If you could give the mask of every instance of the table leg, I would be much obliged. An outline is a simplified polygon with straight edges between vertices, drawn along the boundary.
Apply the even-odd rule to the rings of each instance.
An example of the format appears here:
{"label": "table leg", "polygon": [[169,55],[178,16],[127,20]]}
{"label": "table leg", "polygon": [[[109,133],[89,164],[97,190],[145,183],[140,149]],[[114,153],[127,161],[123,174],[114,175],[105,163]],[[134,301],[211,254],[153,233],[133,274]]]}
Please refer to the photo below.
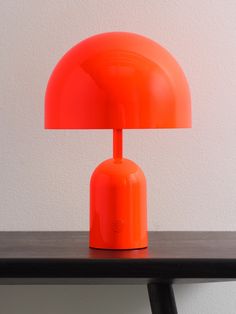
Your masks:
{"label": "table leg", "polygon": [[149,284],[148,285],[148,290],[149,298],[151,306],[152,314],[177,314],[177,310],[173,289],[171,284],[157,283],[151,283]]}

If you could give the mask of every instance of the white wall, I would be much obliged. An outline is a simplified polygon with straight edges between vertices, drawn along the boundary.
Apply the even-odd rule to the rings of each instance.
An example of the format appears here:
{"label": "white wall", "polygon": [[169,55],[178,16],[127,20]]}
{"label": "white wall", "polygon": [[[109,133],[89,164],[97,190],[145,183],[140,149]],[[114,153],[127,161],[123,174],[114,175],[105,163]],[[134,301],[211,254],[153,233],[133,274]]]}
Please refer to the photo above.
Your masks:
{"label": "white wall", "polygon": [[[236,0],[206,0],[202,1],[180,0],[170,1],[158,0],[90,0],[64,1],[9,0],[0,2],[0,174],[0,230],[88,230],[88,187],[90,174],[97,164],[111,155],[111,131],[47,131],[43,130],[44,93],[48,77],[59,58],[78,41],[95,33],[116,30],[133,31],[150,37],[166,47],[177,59],[187,75],[192,90],[193,120],[193,130],[153,130],[125,131],[125,148],[126,156],[136,161],[145,171],[148,183],[148,214],[150,230],[236,230],[236,87]],[[116,313],[150,313],[145,287],[56,287],[50,288],[0,287],[0,300],[6,314],[21,313],[32,313],[32,305],[40,303],[40,313],[75,313],[78,307],[84,307],[79,313],[92,313],[94,308],[81,299],[89,294],[94,300],[97,313],[104,313],[105,306],[96,295],[106,298],[107,308],[116,308]],[[234,314],[236,310],[234,299],[236,285],[232,283],[175,287],[180,313]],[[54,308],[63,298],[73,306]],[[118,306],[126,303],[126,311]],[[41,302],[40,299],[48,298],[50,302]],[[11,292],[13,301],[6,298]],[[117,300],[118,294],[123,301]]]}

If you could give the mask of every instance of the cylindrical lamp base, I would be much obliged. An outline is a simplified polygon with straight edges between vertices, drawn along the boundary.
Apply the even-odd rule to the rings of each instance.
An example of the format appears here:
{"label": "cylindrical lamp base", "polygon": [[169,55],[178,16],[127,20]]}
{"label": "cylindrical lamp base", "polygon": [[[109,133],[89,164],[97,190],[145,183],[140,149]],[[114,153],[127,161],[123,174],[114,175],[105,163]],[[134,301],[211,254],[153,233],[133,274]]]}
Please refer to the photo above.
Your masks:
{"label": "cylindrical lamp base", "polygon": [[148,242],[147,235],[147,212],[146,189],[146,181],[143,172],[140,167],[130,160],[126,159],[114,160],[116,159],[108,159],[99,165],[92,174],[90,185],[90,248],[111,249],[117,250],[122,249],[138,249],[147,247]]}

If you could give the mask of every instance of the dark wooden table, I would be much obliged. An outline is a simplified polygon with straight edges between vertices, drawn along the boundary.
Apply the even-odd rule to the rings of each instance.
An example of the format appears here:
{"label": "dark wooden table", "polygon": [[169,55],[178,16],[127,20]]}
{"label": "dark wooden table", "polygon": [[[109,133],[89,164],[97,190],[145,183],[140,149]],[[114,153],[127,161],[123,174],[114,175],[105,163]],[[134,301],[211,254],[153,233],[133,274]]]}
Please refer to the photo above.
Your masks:
{"label": "dark wooden table", "polygon": [[223,281],[236,279],[236,232],[149,232],[149,245],[148,249],[116,251],[88,249],[88,232],[0,232],[0,284],[105,284],[147,284],[152,311],[154,313],[173,314],[177,312],[171,283]]}

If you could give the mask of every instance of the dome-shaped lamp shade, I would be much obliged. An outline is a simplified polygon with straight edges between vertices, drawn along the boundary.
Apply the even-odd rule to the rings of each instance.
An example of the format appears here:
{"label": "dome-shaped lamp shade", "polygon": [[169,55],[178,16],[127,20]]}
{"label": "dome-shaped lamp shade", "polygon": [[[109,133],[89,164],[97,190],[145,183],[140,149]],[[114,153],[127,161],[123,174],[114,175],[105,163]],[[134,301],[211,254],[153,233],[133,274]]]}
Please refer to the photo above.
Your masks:
{"label": "dome-shaped lamp shade", "polygon": [[45,100],[45,127],[51,129],[105,129],[142,128],[186,128],[191,127],[191,109],[189,88],[184,74],[180,67],[172,56],[163,48],[152,40],[136,34],[123,32],[113,32],[93,36],[79,43],[66,53],[56,66],[48,82]]}

